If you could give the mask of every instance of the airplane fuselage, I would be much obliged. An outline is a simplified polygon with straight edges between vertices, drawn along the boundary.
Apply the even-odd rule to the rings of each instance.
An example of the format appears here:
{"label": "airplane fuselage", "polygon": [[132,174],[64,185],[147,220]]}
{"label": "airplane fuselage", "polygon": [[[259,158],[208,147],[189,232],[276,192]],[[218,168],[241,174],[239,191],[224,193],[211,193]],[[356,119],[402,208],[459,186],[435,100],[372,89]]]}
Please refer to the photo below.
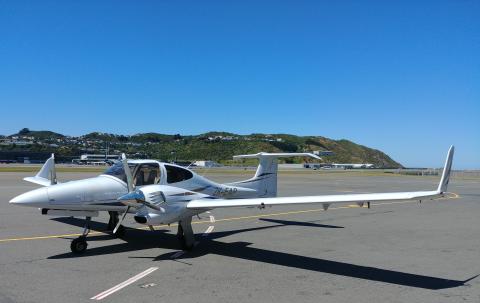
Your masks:
{"label": "airplane fuselage", "polygon": [[[146,193],[162,192],[168,202],[163,205],[164,212],[151,212],[147,217],[147,224],[167,224],[178,221],[180,217],[196,215],[200,212],[194,212],[185,208],[185,203],[193,199],[214,198],[245,198],[254,197],[259,194],[255,190],[229,184],[220,184],[200,176],[194,172],[185,168],[152,160],[135,160],[129,162],[136,178],[142,177],[143,183],[149,183],[143,179],[143,167],[149,166],[148,172],[155,170],[156,174],[161,176],[154,179],[154,184],[144,184],[136,179],[137,187]],[[124,212],[128,207],[117,199],[128,193],[127,184],[123,179],[121,172],[110,169],[105,173],[95,177],[55,184],[30,191],[20,195],[11,200],[13,204],[40,208],[43,214],[50,215],[71,215],[82,214],[86,211],[93,217],[98,215],[98,211],[105,211]],[[128,212],[136,213],[139,209],[131,208]],[[168,174],[174,174],[173,178]]]}

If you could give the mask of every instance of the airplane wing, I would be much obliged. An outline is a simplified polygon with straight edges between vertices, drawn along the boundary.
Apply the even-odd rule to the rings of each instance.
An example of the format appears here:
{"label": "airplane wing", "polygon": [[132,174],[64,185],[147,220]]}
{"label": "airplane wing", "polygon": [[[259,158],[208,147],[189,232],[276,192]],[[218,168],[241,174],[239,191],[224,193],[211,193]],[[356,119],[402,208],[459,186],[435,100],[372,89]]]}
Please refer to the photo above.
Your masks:
{"label": "airplane wing", "polygon": [[264,198],[238,199],[202,199],[190,201],[187,206],[188,209],[209,209],[233,207],[260,206],[259,207],[274,205],[307,204],[320,203],[326,210],[331,204],[348,203],[357,202],[357,203],[385,201],[420,200],[431,199],[443,196],[447,189],[450,175],[454,151],[454,147],[450,146],[440,182],[436,190],[428,191],[401,192],[385,193],[356,194],[336,195],[305,196],[301,197],[286,197]]}
{"label": "airplane wing", "polygon": [[423,192],[408,192],[386,193],[362,194],[333,195],[311,196],[288,197],[266,198],[236,199],[215,199],[193,200],[188,203],[187,208],[192,209],[208,209],[234,207],[257,206],[259,207],[275,205],[304,204],[322,203],[324,208],[328,208],[330,204],[349,203],[355,202],[362,203],[367,202],[411,200],[422,200],[441,196],[441,194],[436,191],[425,191]]}

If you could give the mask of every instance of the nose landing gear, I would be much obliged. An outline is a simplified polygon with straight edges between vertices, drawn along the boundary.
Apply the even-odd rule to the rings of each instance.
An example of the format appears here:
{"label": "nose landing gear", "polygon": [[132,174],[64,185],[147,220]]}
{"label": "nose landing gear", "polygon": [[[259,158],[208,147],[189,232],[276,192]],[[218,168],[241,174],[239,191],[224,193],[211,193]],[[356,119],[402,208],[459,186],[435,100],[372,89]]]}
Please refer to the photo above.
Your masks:
{"label": "nose landing gear", "polygon": [[91,217],[86,217],[86,221],[85,223],[84,230],[81,236],[75,239],[71,242],[71,250],[74,254],[78,254],[82,253],[86,250],[88,245],[86,239],[86,238],[90,231],[90,225]]}
{"label": "nose landing gear", "polygon": [[[82,235],[72,241],[70,246],[71,250],[74,254],[80,254],[85,252],[87,248],[88,244],[86,238],[90,231],[90,227],[91,217],[86,217],[84,228]],[[107,228],[108,231],[113,231],[119,221],[118,212],[114,211],[109,211],[110,216]],[[121,224],[114,235],[115,236],[120,238],[125,235],[125,227]]]}

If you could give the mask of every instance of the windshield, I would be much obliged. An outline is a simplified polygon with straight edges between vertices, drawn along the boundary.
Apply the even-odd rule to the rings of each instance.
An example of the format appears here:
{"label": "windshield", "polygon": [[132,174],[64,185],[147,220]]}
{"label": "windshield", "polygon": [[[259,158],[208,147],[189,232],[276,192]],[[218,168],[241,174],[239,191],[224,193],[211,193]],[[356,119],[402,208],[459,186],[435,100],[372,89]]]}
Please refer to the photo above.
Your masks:
{"label": "windshield", "polygon": [[[127,181],[125,173],[122,162],[117,162],[106,170],[103,174],[113,176],[125,182]],[[129,164],[130,170],[133,172],[135,165],[133,164]]]}

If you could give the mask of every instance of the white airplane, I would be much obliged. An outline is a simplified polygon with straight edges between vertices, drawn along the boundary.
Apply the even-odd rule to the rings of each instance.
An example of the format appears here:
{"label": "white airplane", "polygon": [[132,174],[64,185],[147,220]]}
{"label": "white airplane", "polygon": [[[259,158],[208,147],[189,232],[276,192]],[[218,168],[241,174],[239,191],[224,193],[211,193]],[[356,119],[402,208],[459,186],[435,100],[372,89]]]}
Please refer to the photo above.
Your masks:
{"label": "white airplane", "polygon": [[[134,214],[134,219],[137,223],[147,225],[153,230],[153,225],[179,223],[177,234],[183,249],[188,250],[193,248],[195,241],[191,223],[193,216],[217,208],[265,206],[320,203],[326,211],[330,205],[356,202],[359,206],[375,201],[422,200],[443,197],[448,185],[454,151],[454,147],[450,146],[438,189],[428,191],[360,194],[326,195],[291,197],[277,197],[277,158],[282,157],[302,156],[319,157],[308,153],[263,153],[236,156],[233,158],[259,158],[259,163],[254,177],[243,181],[225,184],[220,184],[198,175],[192,171],[175,165],[151,160],[127,160],[123,153],[122,160],[97,177],[63,183],[57,182],[53,155],[44,165],[36,176],[24,180],[45,186],[14,197],[9,203],[17,205],[41,208],[42,214],[58,216],[83,216],[87,218],[83,234],[71,242],[71,251],[79,254],[86,250],[90,218],[98,215],[98,211],[109,211],[111,215],[109,225],[114,234],[123,231],[121,224],[127,214]],[[117,216],[118,212],[124,212],[119,221]]]}

